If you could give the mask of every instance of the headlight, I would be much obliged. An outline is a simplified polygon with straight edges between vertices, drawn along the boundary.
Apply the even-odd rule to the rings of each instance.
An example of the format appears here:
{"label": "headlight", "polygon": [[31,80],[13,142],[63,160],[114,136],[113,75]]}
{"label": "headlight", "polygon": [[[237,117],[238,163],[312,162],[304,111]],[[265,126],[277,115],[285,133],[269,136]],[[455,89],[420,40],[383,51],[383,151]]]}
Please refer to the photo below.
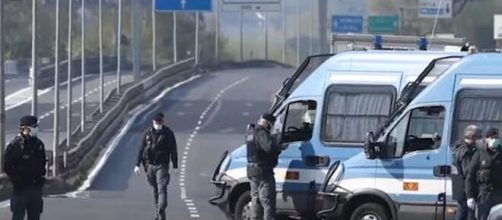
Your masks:
{"label": "headlight", "polygon": [[339,165],[327,183],[326,192],[333,192],[336,188],[339,182],[343,176],[344,172],[344,168],[343,163],[340,163]]}

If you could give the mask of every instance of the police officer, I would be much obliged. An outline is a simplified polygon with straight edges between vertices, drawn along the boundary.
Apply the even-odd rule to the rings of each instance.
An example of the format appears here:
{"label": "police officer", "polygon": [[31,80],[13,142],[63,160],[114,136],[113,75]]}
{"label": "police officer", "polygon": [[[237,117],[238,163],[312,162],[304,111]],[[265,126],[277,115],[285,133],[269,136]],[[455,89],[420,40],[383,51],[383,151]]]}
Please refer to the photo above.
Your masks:
{"label": "police officer", "polygon": [[7,145],[5,155],[4,170],[12,183],[13,187],[13,191],[11,197],[11,204],[12,220],[23,220],[26,213],[29,220],[39,220],[43,209],[42,188],[45,182],[46,168],[46,163],[45,148],[43,142],[37,138],[38,128],[38,119],[34,116],[25,116],[20,119],[20,133]]}
{"label": "police officer", "polygon": [[169,162],[172,162],[175,174],[177,173],[178,165],[177,145],[174,133],[170,128],[165,125],[165,116],[161,113],[156,113],[153,117],[153,126],[146,130],[141,147],[140,147],[134,172],[138,175],[140,174],[140,165],[143,165],[146,173],[148,182],[153,187],[154,201],[156,212],[156,220],[166,220],[165,212],[167,205],[167,186],[170,180],[169,167]]}
{"label": "police officer", "polygon": [[256,219],[271,220],[275,219],[276,205],[276,192],[274,174],[273,170],[277,163],[279,154],[281,150],[277,140],[271,135],[270,131],[276,119],[272,114],[264,113],[258,121],[256,128],[250,127],[248,131],[247,139],[247,158],[248,162],[247,169],[247,175],[250,180],[252,202],[251,215],[251,219]]}
{"label": "police officer", "polygon": [[495,128],[490,128],[486,133],[484,143],[476,152],[473,157],[467,174],[466,185],[466,193],[468,197],[467,204],[469,208],[474,209],[477,202],[477,208],[476,213],[478,220],[486,220],[492,207],[498,204],[502,203],[502,176],[500,172],[502,169],[502,148],[499,137],[499,130]]}
{"label": "police officer", "polygon": [[461,220],[474,219],[474,210],[467,208],[467,198],[465,192],[465,182],[468,171],[469,165],[473,156],[477,149],[476,144],[477,141],[482,138],[482,131],[478,126],[474,125],[468,125],[464,131],[464,137],[461,143],[457,144],[453,150],[453,159],[452,166],[453,164],[452,180],[453,198],[457,203],[458,210],[457,213],[456,220]]}

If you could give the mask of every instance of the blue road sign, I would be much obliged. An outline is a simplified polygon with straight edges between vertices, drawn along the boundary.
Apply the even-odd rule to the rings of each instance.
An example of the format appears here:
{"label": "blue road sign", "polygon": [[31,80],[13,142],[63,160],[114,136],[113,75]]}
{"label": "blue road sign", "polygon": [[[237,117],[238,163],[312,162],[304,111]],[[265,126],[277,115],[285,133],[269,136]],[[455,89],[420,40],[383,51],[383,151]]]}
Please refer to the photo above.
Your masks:
{"label": "blue road sign", "polygon": [[362,16],[332,16],[332,32],[337,33],[362,33],[363,29],[363,22],[364,20]]}
{"label": "blue road sign", "polygon": [[156,0],[156,11],[211,11],[212,9],[212,0]]}

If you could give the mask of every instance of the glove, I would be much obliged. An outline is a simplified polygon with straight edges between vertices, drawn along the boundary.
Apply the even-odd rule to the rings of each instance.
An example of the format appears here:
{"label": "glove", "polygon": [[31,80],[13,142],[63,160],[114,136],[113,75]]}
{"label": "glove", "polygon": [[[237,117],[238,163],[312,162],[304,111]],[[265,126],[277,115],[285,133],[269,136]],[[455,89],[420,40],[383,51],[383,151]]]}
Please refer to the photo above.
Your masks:
{"label": "glove", "polygon": [[139,176],[140,174],[140,170],[139,166],[135,166],[134,169],[134,173]]}
{"label": "glove", "polygon": [[473,210],[475,209],[476,203],[474,198],[470,198],[467,200],[467,204],[468,208],[472,209]]}
{"label": "glove", "polygon": [[174,176],[175,175],[178,175],[179,172],[177,168],[174,168],[172,172]]}

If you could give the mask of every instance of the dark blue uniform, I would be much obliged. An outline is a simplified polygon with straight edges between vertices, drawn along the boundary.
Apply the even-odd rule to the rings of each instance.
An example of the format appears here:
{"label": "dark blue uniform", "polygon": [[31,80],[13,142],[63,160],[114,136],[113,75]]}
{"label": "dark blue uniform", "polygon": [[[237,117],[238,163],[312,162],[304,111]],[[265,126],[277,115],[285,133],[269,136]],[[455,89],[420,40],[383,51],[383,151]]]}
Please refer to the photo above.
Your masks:
{"label": "dark blue uniform", "polygon": [[165,220],[165,212],[167,205],[167,187],[170,181],[169,168],[169,163],[171,160],[173,164],[173,168],[178,169],[178,164],[177,145],[174,133],[168,127],[164,126],[160,130],[156,130],[153,128],[149,128],[145,133],[142,145],[139,150],[136,166],[144,165],[145,171],[147,174],[147,180],[153,189],[154,201],[157,213],[157,219],[161,220]]}
{"label": "dark blue uniform", "polygon": [[250,180],[252,202],[252,219],[257,219],[270,220],[275,219],[276,205],[276,187],[273,169],[277,164],[278,156],[281,150],[276,139],[272,137],[269,130],[263,127],[258,127],[254,130],[253,128],[249,128],[247,140],[247,158],[248,162],[247,169],[247,175]]}
{"label": "dark blue uniform", "polygon": [[467,220],[474,219],[474,211],[467,207],[467,197],[465,193],[465,183],[469,170],[469,166],[471,162],[473,156],[476,151],[476,144],[474,143],[470,147],[464,142],[461,143],[456,145],[453,151],[453,159],[452,164],[454,167],[455,172],[452,173],[452,196],[454,200],[458,202],[458,209],[457,213],[456,220]]}
{"label": "dark blue uniform", "polygon": [[45,170],[46,162],[45,150],[43,142],[36,137],[20,135],[7,145],[5,156],[4,170],[13,184],[13,192],[11,198],[11,210],[13,215],[12,220],[23,220],[25,215],[27,214],[28,220],[39,220],[43,209],[42,188],[45,182],[46,168]]}
{"label": "dark blue uniform", "polygon": [[502,176],[500,172],[502,169],[502,152],[499,150],[492,150],[485,146],[476,151],[469,166],[469,170],[466,181],[466,193],[469,198],[475,198],[478,205],[477,208],[477,216],[478,220],[486,220],[492,207],[502,203]]}

